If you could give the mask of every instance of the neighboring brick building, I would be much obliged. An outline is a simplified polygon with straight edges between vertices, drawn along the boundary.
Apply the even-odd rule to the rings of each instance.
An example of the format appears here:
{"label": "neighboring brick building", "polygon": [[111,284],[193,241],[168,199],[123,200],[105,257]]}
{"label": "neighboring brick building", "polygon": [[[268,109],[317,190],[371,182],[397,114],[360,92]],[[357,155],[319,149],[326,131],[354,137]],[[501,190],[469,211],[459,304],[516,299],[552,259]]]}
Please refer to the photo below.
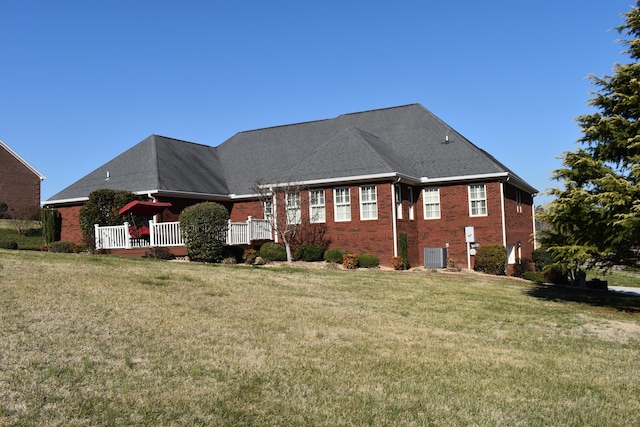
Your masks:
{"label": "neighboring brick building", "polygon": [[[533,247],[531,237],[534,232],[533,198],[537,191],[496,159],[473,144],[422,106],[414,104],[405,106],[341,115],[332,119],[240,132],[216,148],[153,135],[54,196],[46,203],[59,208],[63,219],[62,239],[79,241],[78,211],[91,191],[105,188],[131,191],[150,199],[172,202],[174,206],[162,214],[162,221],[176,220],[184,207],[205,200],[219,201],[228,207],[232,221],[245,220],[248,215],[261,218],[269,213],[283,219],[288,212],[310,229],[321,229],[324,240],[331,247],[341,247],[355,252],[377,254],[382,265],[390,265],[392,256],[398,255],[398,236],[407,233],[410,264],[414,266],[442,263],[442,256],[434,262],[430,253],[445,254],[444,259],[455,259],[460,267],[473,266],[473,246],[498,243],[508,249],[511,264],[530,258]],[[258,181],[272,196],[265,208],[256,188]],[[473,238],[465,235],[472,230]],[[291,191],[292,182],[298,188]]]}
{"label": "neighboring brick building", "polygon": [[40,186],[44,176],[9,147],[4,142],[0,140],[0,203],[5,203],[8,208],[7,213],[10,217],[35,206],[40,206]]}

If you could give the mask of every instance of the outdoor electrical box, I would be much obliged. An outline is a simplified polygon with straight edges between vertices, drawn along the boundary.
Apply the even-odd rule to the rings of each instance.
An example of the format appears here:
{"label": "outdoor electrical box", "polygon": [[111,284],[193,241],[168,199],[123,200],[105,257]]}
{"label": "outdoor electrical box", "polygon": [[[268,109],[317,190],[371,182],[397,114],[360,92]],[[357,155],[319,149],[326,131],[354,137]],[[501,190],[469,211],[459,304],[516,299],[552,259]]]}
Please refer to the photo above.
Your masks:
{"label": "outdoor electrical box", "polygon": [[475,242],[474,226],[466,226],[465,229],[465,239],[466,243],[471,243]]}
{"label": "outdoor electrical box", "polygon": [[447,261],[447,248],[424,248],[424,268],[445,268]]}

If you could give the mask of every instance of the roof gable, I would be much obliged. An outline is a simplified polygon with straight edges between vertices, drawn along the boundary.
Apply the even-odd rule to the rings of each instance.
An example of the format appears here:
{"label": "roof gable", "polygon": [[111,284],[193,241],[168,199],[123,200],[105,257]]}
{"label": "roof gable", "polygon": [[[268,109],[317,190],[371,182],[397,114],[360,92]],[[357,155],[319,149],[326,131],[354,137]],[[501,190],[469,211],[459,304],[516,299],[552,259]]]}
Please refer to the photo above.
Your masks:
{"label": "roof gable", "polygon": [[390,147],[376,136],[355,127],[349,127],[318,147],[307,157],[295,165],[288,171],[289,177],[288,181],[329,180],[344,178],[369,176],[389,174],[400,171],[406,171],[409,166],[405,160],[400,158]]}
{"label": "roof gable", "polygon": [[52,201],[68,201],[86,198],[93,191],[100,189],[122,190],[140,193],[163,191],[211,194],[216,191],[220,194],[227,194],[214,148],[198,144],[155,135],[151,135],[136,145],[90,173],[51,198]]}
{"label": "roof gable", "polygon": [[25,160],[7,145],[1,140],[0,141],[0,147],[2,148],[10,154],[26,167],[29,170],[34,174],[39,177],[40,180],[44,180],[45,178],[46,177],[39,172]]}

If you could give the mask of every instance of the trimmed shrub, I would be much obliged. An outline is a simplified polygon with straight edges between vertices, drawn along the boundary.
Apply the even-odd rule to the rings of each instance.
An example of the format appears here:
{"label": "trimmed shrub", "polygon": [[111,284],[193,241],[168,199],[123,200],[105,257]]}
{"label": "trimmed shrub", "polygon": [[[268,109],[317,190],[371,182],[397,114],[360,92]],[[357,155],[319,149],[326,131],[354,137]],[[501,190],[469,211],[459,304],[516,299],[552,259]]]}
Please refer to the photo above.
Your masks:
{"label": "trimmed shrub", "polygon": [[358,268],[358,256],[354,254],[351,254],[347,253],[343,255],[343,262],[342,264],[345,269],[354,269]]}
{"label": "trimmed shrub", "polygon": [[554,261],[554,258],[552,254],[544,249],[540,248],[532,251],[532,259],[535,265],[535,271],[541,272],[545,270],[547,266],[551,265]]}
{"label": "trimmed shrub", "polygon": [[60,225],[61,217],[59,211],[55,209],[50,209],[44,208],[40,210],[41,233],[46,245],[52,242],[59,240],[60,236]]}
{"label": "trimmed shrub", "polygon": [[152,247],[146,251],[146,256],[147,258],[167,260],[174,258],[169,248],[165,247]]}
{"label": "trimmed shrub", "polygon": [[525,271],[522,276],[524,279],[539,283],[543,283],[545,282],[545,278],[544,274],[540,272],[526,271]]}
{"label": "trimmed shrub", "polygon": [[323,260],[324,249],[321,245],[317,244],[307,244],[298,246],[294,252],[294,259],[299,260],[310,262],[320,261]]}
{"label": "trimmed shrub", "polygon": [[286,248],[281,244],[273,242],[267,242],[261,246],[260,251],[260,256],[265,262],[282,261],[287,261]]}
{"label": "trimmed shrub", "polygon": [[505,275],[508,258],[507,251],[503,246],[494,244],[495,245],[487,245],[479,247],[476,251],[474,267],[474,270],[494,275]]}
{"label": "trimmed shrub", "polygon": [[407,270],[410,266],[409,267],[408,252],[408,237],[406,232],[400,232],[398,237],[399,255],[403,260],[403,269]]}
{"label": "trimmed shrub", "polygon": [[375,268],[379,267],[380,262],[378,257],[372,254],[369,254],[365,253],[363,254],[359,254],[357,258],[358,258],[358,265],[362,268]]}
{"label": "trimmed shrub", "polygon": [[250,265],[254,264],[258,255],[258,252],[254,249],[248,249],[244,251],[242,258],[245,264],[249,264]]}
{"label": "trimmed shrub", "polygon": [[222,258],[228,224],[228,211],[223,205],[213,202],[204,202],[185,208],[180,216],[180,227],[187,251],[191,259],[195,261],[208,262],[219,262]]}
{"label": "trimmed shrub", "polygon": [[48,251],[56,253],[77,253],[77,247],[75,243],[67,241],[59,241],[57,242],[53,242],[48,245]]}
{"label": "trimmed shrub", "polygon": [[18,250],[18,243],[14,240],[0,240],[0,249]]}
{"label": "trimmed shrub", "polygon": [[394,256],[396,257],[392,257],[391,262],[394,269],[395,270],[403,270],[404,268],[405,262],[403,258],[399,256]]}
{"label": "trimmed shrub", "polygon": [[324,260],[333,263],[342,263],[343,261],[343,256],[347,251],[343,249],[339,248],[331,248],[324,252]]}

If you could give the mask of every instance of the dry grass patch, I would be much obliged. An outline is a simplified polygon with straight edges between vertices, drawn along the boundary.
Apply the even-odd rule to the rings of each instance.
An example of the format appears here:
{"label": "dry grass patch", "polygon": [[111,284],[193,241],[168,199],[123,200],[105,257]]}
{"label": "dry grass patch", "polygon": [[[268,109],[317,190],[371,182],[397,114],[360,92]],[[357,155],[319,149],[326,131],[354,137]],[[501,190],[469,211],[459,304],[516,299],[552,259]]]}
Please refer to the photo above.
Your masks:
{"label": "dry grass patch", "polygon": [[474,276],[368,271],[337,271],[209,265],[121,259],[112,257],[0,251],[0,424],[13,425],[567,425],[631,425],[640,423],[638,341],[639,317],[633,312],[614,307],[539,296],[528,283]]}

